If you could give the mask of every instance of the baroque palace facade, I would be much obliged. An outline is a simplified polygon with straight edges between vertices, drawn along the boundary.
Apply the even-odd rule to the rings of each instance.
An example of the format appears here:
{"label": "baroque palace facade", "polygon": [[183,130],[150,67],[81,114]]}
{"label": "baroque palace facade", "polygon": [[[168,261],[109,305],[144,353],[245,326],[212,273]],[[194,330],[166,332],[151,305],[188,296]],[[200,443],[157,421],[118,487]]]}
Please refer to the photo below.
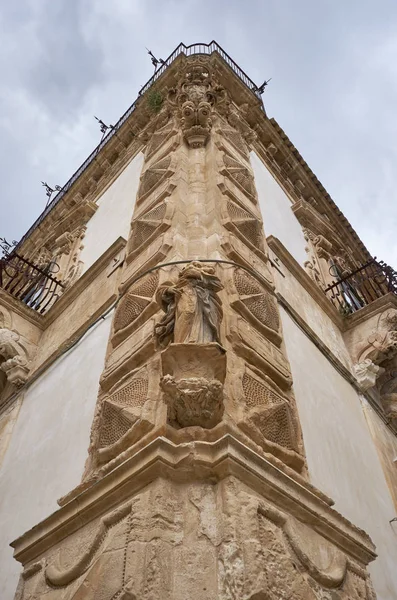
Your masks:
{"label": "baroque palace facade", "polygon": [[139,97],[15,247],[5,244],[0,270],[0,600],[217,600],[391,600],[397,596],[397,278],[392,268],[372,258],[352,228],[275,120],[267,117],[258,88],[216,43],[178,47],[141,91]]}

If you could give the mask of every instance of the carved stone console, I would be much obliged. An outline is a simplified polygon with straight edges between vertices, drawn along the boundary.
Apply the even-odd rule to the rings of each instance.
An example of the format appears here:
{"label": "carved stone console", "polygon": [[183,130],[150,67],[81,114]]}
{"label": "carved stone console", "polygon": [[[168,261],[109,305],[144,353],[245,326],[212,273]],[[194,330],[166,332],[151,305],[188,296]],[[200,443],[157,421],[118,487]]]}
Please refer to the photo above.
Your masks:
{"label": "carved stone console", "polygon": [[177,427],[184,427],[199,426],[205,428],[212,428],[221,421],[224,410],[223,399],[223,385],[226,374],[226,357],[225,350],[215,342],[211,344],[170,344],[166,350],[162,352],[162,374],[161,384],[168,408],[168,421]]}

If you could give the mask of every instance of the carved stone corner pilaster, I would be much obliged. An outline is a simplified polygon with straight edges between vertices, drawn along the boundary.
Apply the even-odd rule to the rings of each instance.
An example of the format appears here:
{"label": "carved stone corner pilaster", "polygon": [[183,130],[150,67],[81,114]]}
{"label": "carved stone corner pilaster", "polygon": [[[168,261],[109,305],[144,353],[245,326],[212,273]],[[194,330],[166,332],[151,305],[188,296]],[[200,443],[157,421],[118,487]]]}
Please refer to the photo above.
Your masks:
{"label": "carved stone corner pilaster", "polygon": [[195,426],[206,428],[212,428],[220,422],[224,413],[223,396],[223,385],[226,374],[226,352],[217,342],[207,344],[171,344],[161,354],[162,374],[161,384],[168,409],[168,419],[169,423],[179,428]]}

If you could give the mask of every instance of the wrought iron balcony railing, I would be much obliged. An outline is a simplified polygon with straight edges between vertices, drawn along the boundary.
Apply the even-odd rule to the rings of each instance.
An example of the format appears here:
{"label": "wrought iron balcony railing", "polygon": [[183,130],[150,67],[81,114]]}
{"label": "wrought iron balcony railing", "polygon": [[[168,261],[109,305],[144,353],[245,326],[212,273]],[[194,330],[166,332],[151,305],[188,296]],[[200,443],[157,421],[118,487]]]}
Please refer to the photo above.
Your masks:
{"label": "wrought iron balcony railing", "polygon": [[15,252],[0,258],[0,288],[6,291],[15,298],[41,314],[47,312],[63,292],[64,286],[58,279],[53,276],[54,270],[58,267],[54,262],[44,267],[39,267]]}
{"label": "wrought iron balcony railing", "polygon": [[379,298],[391,292],[397,295],[397,272],[385,263],[373,259],[354,271],[346,275],[334,274],[338,279],[328,286],[324,291],[326,295],[338,310],[343,314],[349,314],[355,312]]}
{"label": "wrought iron balcony railing", "polygon": [[[258,87],[248,76],[216,42],[213,41],[208,44],[203,43],[188,45],[181,43],[160,66],[153,75],[140,90],[138,94],[138,99],[154,84],[167,68],[179,55],[184,54],[187,56],[198,55],[210,55],[214,52],[217,52],[239,78],[258,98],[262,103],[261,94]],[[117,123],[108,132],[102,139],[98,145],[57,194],[52,199],[41,214],[19,242],[18,249],[31,233],[43,220],[47,215],[69,190],[75,182],[91,163],[95,160],[96,156],[105,145],[116,135],[119,130],[135,109],[137,101],[135,101],[121,117]]]}

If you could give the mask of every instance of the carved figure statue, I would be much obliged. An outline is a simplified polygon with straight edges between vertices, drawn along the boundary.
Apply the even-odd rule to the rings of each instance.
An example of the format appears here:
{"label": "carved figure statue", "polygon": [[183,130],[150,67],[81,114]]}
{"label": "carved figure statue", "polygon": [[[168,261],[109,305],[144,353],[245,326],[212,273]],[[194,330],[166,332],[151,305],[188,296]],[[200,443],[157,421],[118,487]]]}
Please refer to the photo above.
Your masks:
{"label": "carved figure statue", "polygon": [[174,343],[202,343],[219,342],[219,328],[223,313],[221,301],[217,294],[223,287],[213,268],[196,261],[194,261],[182,268],[177,283],[167,282],[161,285],[156,294],[156,300],[165,312],[164,316],[156,326],[155,332],[161,346],[165,346],[173,338]]}

